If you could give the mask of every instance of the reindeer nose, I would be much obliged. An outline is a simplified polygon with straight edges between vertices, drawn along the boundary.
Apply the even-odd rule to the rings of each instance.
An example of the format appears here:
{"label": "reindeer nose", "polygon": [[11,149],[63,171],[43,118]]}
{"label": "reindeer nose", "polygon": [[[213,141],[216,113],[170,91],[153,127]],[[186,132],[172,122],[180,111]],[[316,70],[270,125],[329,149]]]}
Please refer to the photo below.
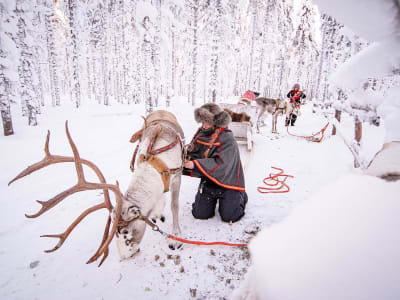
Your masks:
{"label": "reindeer nose", "polygon": [[129,220],[131,220],[140,216],[140,211],[138,207],[136,206],[130,206],[129,208],[128,206],[127,212],[127,216]]}

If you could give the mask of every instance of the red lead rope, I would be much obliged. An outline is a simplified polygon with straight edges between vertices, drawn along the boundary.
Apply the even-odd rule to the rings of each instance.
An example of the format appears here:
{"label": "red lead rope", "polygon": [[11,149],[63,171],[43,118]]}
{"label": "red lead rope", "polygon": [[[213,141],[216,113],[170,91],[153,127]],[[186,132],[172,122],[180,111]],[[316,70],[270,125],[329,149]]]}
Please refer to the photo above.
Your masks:
{"label": "red lead rope", "polygon": [[[324,133],[330,123],[328,122],[321,130],[314,134],[310,136],[301,136],[293,134],[289,132],[289,126],[285,126],[287,127],[287,131],[289,135],[297,137],[304,138],[311,141],[316,142],[321,142],[324,137]],[[321,132],[321,137],[319,138],[315,137],[320,134]]]}
{"label": "red lead rope", "polygon": [[243,244],[241,243],[235,244],[236,243],[218,242],[209,242],[193,241],[184,239],[168,234],[168,238],[184,243],[188,244],[199,245],[215,245],[234,246],[245,247],[248,245],[244,243]]}
{"label": "red lead rope", "polygon": [[[279,173],[275,174],[270,173],[268,177],[264,178],[263,183],[267,186],[265,187],[258,187],[257,189],[259,193],[285,193],[290,191],[289,187],[285,182],[288,177],[293,178],[294,178],[294,176],[285,174],[282,173],[284,173],[283,169],[275,167],[272,166],[272,168],[280,171]],[[280,177],[283,177],[283,180],[280,179]],[[286,188],[283,191],[282,188]]]}
{"label": "red lead rope", "polygon": [[145,223],[151,227],[153,231],[157,231],[158,232],[162,235],[170,239],[172,239],[183,243],[197,245],[209,245],[207,246],[214,245],[235,246],[242,247],[247,247],[247,243],[237,243],[217,242],[209,242],[193,241],[177,237],[167,233],[161,230],[157,225],[152,222],[146,217],[140,217],[141,220],[145,221]]}

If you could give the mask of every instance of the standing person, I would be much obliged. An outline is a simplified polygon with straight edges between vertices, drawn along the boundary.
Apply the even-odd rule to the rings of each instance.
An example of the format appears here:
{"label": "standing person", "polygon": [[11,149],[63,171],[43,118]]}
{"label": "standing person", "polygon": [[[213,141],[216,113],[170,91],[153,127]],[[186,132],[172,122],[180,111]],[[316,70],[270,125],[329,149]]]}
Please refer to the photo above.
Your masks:
{"label": "standing person", "polygon": [[293,127],[295,123],[298,116],[300,116],[300,106],[302,103],[302,99],[303,99],[307,98],[303,91],[300,90],[300,86],[298,83],[294,84],[293,88],[286,96],[290,99],[289,104],[289,109],[287,110],[287,114],[285,124],[285,126],[289,126],[289,124]]}
{"label": "standing person", "polygon": [[245,190],[245,184],[244,175],[240,158],[239,148],[231,130],[226,127],[231,121],[231,116],[215,103],[207,103],[194,111],[194,117],[197,122],[202,124],[194,136],[188,148],[187,159],[184,164],[183,175],[198,177],[201,179],[192,209],[193,216],[198,219],[207,219],[214,216],[217,202],[219,202],[219,206],[218,210],[222,220],[225,222],[235,222],[241,219],[245,212],[245,207],[248,199]]}

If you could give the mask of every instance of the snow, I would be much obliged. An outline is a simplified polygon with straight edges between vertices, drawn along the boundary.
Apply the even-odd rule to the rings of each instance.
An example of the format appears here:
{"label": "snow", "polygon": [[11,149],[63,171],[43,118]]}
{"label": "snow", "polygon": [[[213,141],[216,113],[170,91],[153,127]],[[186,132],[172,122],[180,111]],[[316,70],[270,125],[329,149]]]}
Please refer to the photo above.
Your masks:
{"label": "snow", "polygon": [[341,87],[349,89],[355,86],[359,86],[362,82],[370,78],[381,78],[390,74],[395,68],[399,66],[400,56],[400,36],[397,38],[391,39],[380,42],[375,42],[352,58],[347,62],[339,67],[331,77],[332,82]]}
{"label": "snow", "polygon": [[[400,223],[397,213],[400,207],[399,195],[400,182],[389,183],[377,178],[359,173],[351,172],[347,175],[339,174],[331,169],[324,169],[337,175],[332,181],[324,181],[319,190],[314,188],[313,195],[298,205],[286,219],[262,231],[250,243],[249,248],[252,259],[252,264],[241,287],[234,292],[233,299],[267,299],[271,300],[302,299],[356,299],[400,299],[400,289],[396,281],[400,275],[400,237],[398,230]],[[399,67],[400,30],[399,7],[398,1],[388,0],[375,0],[359,1],[353,0],[325,1],[315,0],[319,8],[352,29],[355,33],[373,43],[337,69],[330,77],[330,82],[337,87],[354,92],[350,97],[353,103],[377,106],[383,102],[384,120],[386,129],[385,138],[386,143],[369,168],[368,174],[381,175],[391,170],[398,174],[399,169],[398,122],[398,88],[396,87],[383,99],[376,95],[360,95],[361,84],[370,78],[379,78],[392,74],[394,69]],[[331,157],[336,148],[331,147],[326,153],[331,161],[339,161]],[[347,140],[341,125],[340,134]],[[374,138],[377,146],[379,139]]]}
{"label": "snow", "polygon": [[383,146],[382,150],[378,152],[374,158],[366,171],[366,175],[367,174],[375,176],[381,176],[379,177],[390,175],[395,175],[400,176],[400,160],[398,159],[400,156],[400,142],[391,142]]}
{"label": "snow", "polygon": [[297,207],[288,218],[266,230],[259,233],[249,246],[253,262],[251,274],[255,289],[262,299],[306,299],[310,300],[329,299],[353,300],[380,299],[394,300],[400,298],[400,287],[397,282],[400,275],[400,236],[398,232],[400,221],[398,214],[400,207],[399,193],[400,183],[389,183],[374,177],[356,174],[343,176],[324,187],[312,197]]}
{"label": "snow", "polygon": [[387,93],[387,95],[384,101],[378,108],[378,113],[384,117],[385,122],[385,126],[388,130],[386,131],[385,138],[385,142],[396,141],[400,141],[400,133],[398,123],[400,116],[400,99],[398,96],[400,92],[400,87],[392,87]]}
{"label": "snow", "polygon": [[369,40],[381,40],[394,35],[399,34],[400,26],[400,21],[397,14],[398,9],[394,0],[363,0],[365,1],[349,0],[326,1],[320,0],[313,0],[313,3],[318,5],[319,9],[336,18],[340,22],[351,28],[356,34]]}
{"label": "snow", "polygon": [[[143,105],[121,105],[103,106],[86,102],[78,110],[68,101],[60,107],[45,106],[37,127],[29,127],[13,105],[12,110],[15,134],[7,137],[0,136],[0,170],[0,192],[4,206],[0,213],[0,271],[0,299],[127,299],[229,299],[233,291],[239,287],[251,262],[246,248],[185,245],[182,250],[170,250],[166,241],[161,235],[148,229],[142,242],[140,253],[133,259],[120,262],[114,242],[110,245],[110,255],[99,269],[96,264],[85,264],[98,247],[107,216],[106,212],[94,213],[80,224],[57,252],[46,254],[43,250],[53,248],[57,240],[38,237],[43,234],[61,233],[86,208],[103,200],[99,191],[82,192],[69,197],[58,206],[36,219],[28,219],[23,215],[35,213],[39,207],[35,200],[46,200],[77,183],[73,164],[60,164],[48,167],[7,186],[8,182],[27,166],[42,159],[46,133],[50,129],[50,152],[59,155],[71,155],[64,128],[66,120],[81,157],[96,163],[111,184],[118,180],[122,191],[126,191],[131,175],[129,164],[134,148],[129,142],[130,136],[142,126]],[[223,223],[218,215],[206,221],[194,219],[190,213],[199,180],[183,176],[180,197],[180,221],[183,238],[202,241],[247,242],[262,228],[270,229],[276,234],[274,244],[265,245],[265,251],[285,246],[286,237],[279,241],[277,232],[282,228],[282,237],[298,236],[297,243],[293,240],[283,252],[267,256],[275,259],[271,266],[306,266],[308,276],[320,266],[294,260],[306,254],[306,241],[317,242],[317,237],[334,237],[337,242],[338,256],[372,230],[378,240],[387,242],[375,256],[385,262],[392,262],[394,268],[385,273],[381,267],[378,274],[389,282],[398,269],[398,252],[394,254],[389,251],[396,249],[387,239],[399,226],[388,227],[398,206],[387,212],[387,220],[378,214],[390,207],[385,204],[394,205],[393,194],[399,195],[399,183],[386,183],[353,169],[353,158],[340,137],[327,135],[320,144],[287,135],[283,117],[278,118],[278,135],[270,133],[271,116],[268,116],[260,134],[256,134],[254,151],[251,156],[243,152],[243,161],[252,158],[246,169],[246,187],[249,198],[244,218],[233,225]],[[259,194],[256,187],[263,186],[262,180],[273,170],[272,166],[284,169],[285,173],[295,176],[286,180],[291,192],[283,194]],[[184,98],[172,99],[173,106],[169,110],[175,113],[185,133],[187,143],[199,125],[193,119],[193,109]],[[322,115],[311,114],[311,105],[305,105],[295,127],[290,128],[291,132],[300,135],[308,135],[321,129],[328,122]],[[379,290],[386,286],[376,275],[363,272],[377,267],[377,263],[358,256],[355,250],[346,256],[346,262],[358,264],[363,260],[365,269],[353,269],[354,281],[361,276]],[[365,125],[362,146],[369,160],[381,148],[384,128]],[[360,219],[360,227],[351,230],[346,227],[335,228],[339,223],[336,217],[323,219],[317,216],[332,213],[331,208],[337,208],[356,224]],[[342,128],[350,137],[353,133],[353,119],[344,115],[342,119]],[[166,208],[166,222],[158,224],[163,231],[170,232],[172,219],[168,204]],[[339,272],[335,264],[324,262],[325,272],[335,279]],[[273,284],[289,269],[272,269]],[[283,290],[305,292],[306,288],[291,282],[292,286]],[[344,183],[341,190],[332,190],[328,185],[337,180]],[[321,279],[314,288],[322,291],[328,284]],[[330,227],[328,231],[313,227],[314,221]],[[251,245],[251,252],[264,238],[264,232]],[[376,218],[368,227],[362,229],[368,216]],[[303,220],[303,224],[297,216],[301,211],[311,217]],[[323,263],[323,254],[313,253],[317,262]],[[95,180],[94,174],[85,168],[88,180]],[[365,198],[367,193],[366,206],[362,207],[358,193]],[[292,222],[297,222],[298,229],[287,229]],[[314,228],[315,237],[307,236],[307,231]],[[348,233],[348,240],[336,237]],[[282,283],[288,283],[294,276],[290,276]],[[340,224],[345,225],[348,220],[343,219]],[[295,278],[305,283],[306,278]],[[364,185],[369,189],[362,193]],[[231,96],[232,103],[238,100]]]}
{"label": "snow", "polygon": [[[331,15],[346,26],[349,26],[353,32],[368,40],[371,44],[350,59],[336,70],[330,77],[330,82],[335,86],[341,88],[350,92],[352,100],[362,101],[366,104],[372,104],[378,107],[378,112],[385,110],[386,112],[383,116],[383,120],[387,123],[385,137],[385,142],[398,141],[399,137],[398,125],[394,121],[394,117],[398,116],[400,112],[398,105],[398,94],[394,93],[398,91],[398,87],[393,87],[391,91],[387,93],[384,99],[376,95],[375,96],[359,97],[361,85],[371,78],[381,79],[387,76],[393,75],[394,70],[400,68],[400,20],[399,15],[400,11],[398,3],[392,0],[378,0],[358,1],[354,0],[348,1],[341,0],[337,1],[325,1],[315,0],[314,2],[318,5],[319,9]],[[381,110],[379,106],[381,103],[386,107]],[[388,109],[393,109],[389,113]],[[346,9],[343,8],[345,4]]]}

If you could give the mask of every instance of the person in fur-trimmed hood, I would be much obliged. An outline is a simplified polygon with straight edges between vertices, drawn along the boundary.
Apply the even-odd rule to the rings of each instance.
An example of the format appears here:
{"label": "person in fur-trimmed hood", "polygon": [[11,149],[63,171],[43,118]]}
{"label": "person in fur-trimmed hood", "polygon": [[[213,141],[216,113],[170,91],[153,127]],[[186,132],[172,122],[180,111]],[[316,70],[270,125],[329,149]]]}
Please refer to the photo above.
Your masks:
{"label": "person in fur-trimmed hood", "polygon": [[244,175],[240,158],[239,148],[231,130],[227,128],[231,120],[231,116],[218,105],[214,103],[208,103],[194,110],[194,117],[197,122],[202,124],[194,136],[189,146],[186,160],[184,166],[183,175],[202,178],[201,179],[192,209],[192,213],[195,218],[200,219],[207,219],[214,216],[217,202],[219,202],[219,213],[223,221],[228,222],[235,222],[242,218],[248,198],[245,189],[245,184]]}

